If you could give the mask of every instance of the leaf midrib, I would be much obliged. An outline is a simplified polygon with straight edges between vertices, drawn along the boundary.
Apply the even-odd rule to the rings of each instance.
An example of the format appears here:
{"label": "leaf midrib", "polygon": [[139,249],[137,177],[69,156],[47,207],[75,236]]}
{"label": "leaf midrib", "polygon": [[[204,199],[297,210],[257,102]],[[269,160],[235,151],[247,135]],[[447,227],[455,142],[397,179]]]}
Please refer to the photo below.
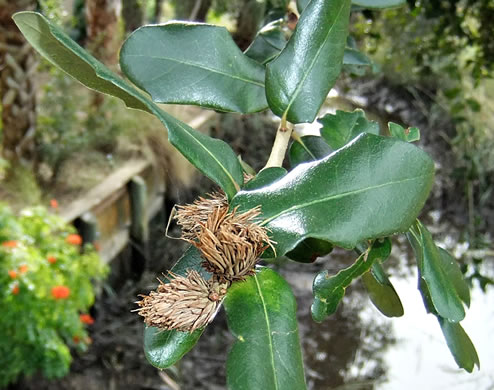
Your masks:
{"label": "leaf midrib", "polygon": [[396,181],[392,181],[378,185],[366,187],[361,189],[345,192],[327,197],[322,198],[299,204],[293,206],[289,208],[285,209],[278,213],[262,221],[259,225],[263,226],[282,215],[290,212],[296,210],[311,206],[316,204],[338,199],[357,194],[381,188],[392,185],[404,183],[410,181],[418,180],[426,177],[430,175],[425,174],[417,176]]}
{"label": "leaf midrib", "polygon": [[258,281],[257,275],[255,273],[254,278],[256,285],[262,304],[264,315],[266,322],[267,331],[268,337],[268,344],[270,352],[271,361],[273,377],[274,381],[274,390],[278,390],[278,382],[277,378],[275,365],[274,354],[273,342],[270,323],[268,314],[266,309],[266,305],[263,294]]}
{"label": "leaf midrib", "polygon": [[343,1],[342,0],[342,4],[333,23],[329,29],[325,37],[323,44],[319,48],[316,53],[316,54],[311,62],[307,72],[304,75],[301,81],[294,92],[294,93],[287,106],[284,113],[289,112],[292,105],[297,98],[300,90],[303,86],[307,78],[311,72],[323,48],[326,44],[329,36],[333,29],[344,7],[347,0]]}
{"label": "leaf midrib", "polygon": [[[161,60],[169,61],[185,65],[203,70],[206,70],[223,76],[242,81],[243,82],[255,85],[263,88],[265,87],[264,83],[259,82],[251,79],[247,79],[231,74],[212,68],[199,64],[187,61],[175,59],[173,58],[161,56],[155,56],[140,54],[126,54],[126,57],[142,57]],[[155,79],[160,78],[164,75],[156,76]]]}

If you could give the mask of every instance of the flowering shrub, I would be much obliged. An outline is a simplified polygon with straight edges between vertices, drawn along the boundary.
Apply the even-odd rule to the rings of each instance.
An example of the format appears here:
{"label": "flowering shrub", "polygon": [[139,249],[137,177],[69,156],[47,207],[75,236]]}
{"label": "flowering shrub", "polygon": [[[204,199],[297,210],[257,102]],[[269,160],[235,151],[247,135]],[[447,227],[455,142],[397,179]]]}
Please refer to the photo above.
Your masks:
{"label": "flowering shrub", "polygon": [[95,321],[87,312],[94,301],[94,288],[91,280],[101,280],[106,272],[106,267],[92,248],[87,245],[81,255],[81,238],[57,216],[49,214],[44,208],[39,207],[25,210],[16,218],[5,205],[0,204],[0,310],[1,314],[0,329],[0,388],[13,381],[21,374],[29,375],[39,370],[47,377],[59,377],[67,373],[71,360],[70,347],[83,352],[90,341],[86,327]]}

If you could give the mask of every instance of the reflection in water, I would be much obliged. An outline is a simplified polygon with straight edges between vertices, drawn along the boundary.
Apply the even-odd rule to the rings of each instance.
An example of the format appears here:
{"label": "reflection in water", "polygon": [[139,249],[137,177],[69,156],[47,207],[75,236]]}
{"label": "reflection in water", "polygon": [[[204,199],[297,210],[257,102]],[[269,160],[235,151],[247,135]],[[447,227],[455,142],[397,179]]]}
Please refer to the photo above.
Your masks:
{"label": "reflection in water", "polygon": [[485,295],[478,287],[472,290],[472,304],[462,324],[477,348],[482,370],[469,374],[457,367],[447,347],[436,318],[426,313],[417,286],[417,274],[409,248],[401,240],[394,243],[392,257],[384,264],[404,305],[405,315],[400,318],[388,319],[374,308],[360,282],[355,283],[347,289],[345,297],[336,313],[320,324],[314,322],[309,314],[312,300],[312,281],[315,273],[321,269],[328,269],[332,275],[355,260],[351,252],[335,252],[311,265],[290,263],[283,265],[280,271],[292,286],[298,302],[298,317],[309,390],[347,389],[402,390],[433,390],[445,388],[463,390],[494,390],[494,344],[491,339],[494,332],[494,289],[490,288]]}
{"label": "reflection in water", "polygon": [[[281,272],[293,287],[298,303],[298,317],[300,329],[300,335],[304,352],[305,364],[308,386],[310,390],[343,388],[362,389],[375,389],[376,383],[381,382],[385,379],[386,366],[382,356],[389,345],[394,342],[390,328],[390,322],[376,316],[368,315],[366,308],[369,302],[361,285],[357,284],[348,289],[345,297],[336,313],[321,323],[315,323],[312,319],[310,313],[310,307],[312,300],[312,280],[315,274],[311,272],[292,272],[291,268],[300,269],[298,265],[292,264],[286,264]],[[332,273],[348,265],[353,258],[344,259],[331,254],[330,259],[324,262],[324,266]]]}

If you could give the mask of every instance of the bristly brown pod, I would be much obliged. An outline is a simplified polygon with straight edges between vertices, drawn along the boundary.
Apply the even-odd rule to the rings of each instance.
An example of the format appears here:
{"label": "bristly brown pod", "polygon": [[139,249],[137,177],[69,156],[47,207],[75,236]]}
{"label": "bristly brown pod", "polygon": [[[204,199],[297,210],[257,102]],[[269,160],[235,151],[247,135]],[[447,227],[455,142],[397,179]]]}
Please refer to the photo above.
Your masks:
{"label": "bristly brown pod", "polygon": [[140,307],[137,311],[139,315],[143,316],[147,325],[166,330],[176,330],[186,332],[192,332],[207,325],[213,319],[226,292],[227,285],[221,284],[214,280],[206,281],[196,270],[189,270],[186,277],[181,276],[170,273],[171,279],[169,283],[161,283],[157,290],[152,292],[137,303]]}
{"label": "bristly brown pod", "polygon": [[196,239],[190,242],[199,249],[204,259],[202,266],[214,275],[218,281],[231,283],[238,280],[244,280],[246,276],[253,274],[256,262],[264,250],[271,244],[266,229],[260,226],[255,222],[255,218],[260,214],[260,208],[255,208],[241,214],[237,210],[229,211],[228,206],[213,209],[206,222],[198,224],[200,227]]}
{"label": "bristly brown pod", "polygon": [[174,218],[181,227],[182,229],[182,238],[186,240],[194,240],[201,227],[201,224],[206,222],[213,211],[218,208],[228,207],[227,199],[223,192],[216,192],[208,194],[208,198],[200,197],[191,204],[183,205],[178,205],[176,214]]}

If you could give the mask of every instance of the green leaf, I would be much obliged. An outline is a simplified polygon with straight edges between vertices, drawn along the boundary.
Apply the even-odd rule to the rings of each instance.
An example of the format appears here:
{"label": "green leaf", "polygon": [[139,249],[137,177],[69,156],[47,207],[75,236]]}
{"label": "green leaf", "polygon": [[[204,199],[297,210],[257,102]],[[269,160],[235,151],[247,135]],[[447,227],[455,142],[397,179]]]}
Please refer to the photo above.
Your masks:
{"label": "green leaf", "polygon": [[33,12],[20,12],[13,16],[15,22],[30,44],[50,62],[91,89],[122,99],[128,107],[143,110],[156,115],[168,130],[168,137],[171,143],[194,165],[204,174],[221,186],[230,198],[234,195],[243,181],[243,173],[236,156],[229,146],[222,141],[214,139],[197,131],[163,111],[143,94],[111,71],[73,41],[61,30],[40,14]]}
{"label": "green leaf", "polygon": [[377,260],[387,258],[391,251],[391,244],[389,239],[382,241],[375,241],[367,252],[363,253],[352,266],[340,271],[335,276],[330,276],[328,271],[322,271],[316,275],[313,284],[314,302],[311,308],[311,313],[314,320],[320,322],[336,311],[345,293],[346,288],[351,284],[353,280],[367,272],[372,265]]}
{"label": "green leaf", "polygon": [[385,8],[399,7],[404,5],[406,4],[406,0],[352,0],[352,4],[366,8],[374,8],[378,9]]}
{"label": "green leaf", "polygon": [[266,81],[266,95],[270,107],[275,114],[281,117],[285,116],[288,121],[293,123],[312,122],[315,118],[328,93],[333,86],[340,73],[348,31],[349,16],[351,0],[312,0],[303,11],[293,34],[288,43],[276,59],[267,64]]}
{"label": "green leaf", "polygon": [[[144,333],[144,349],[146,357],[151,364],[158,368],[163,369],[171,366],[181,359],[185,354],[193,348],[202,334],[204,329],[198,329],[192,333],[175,331],[176,330],[166,331],[153,327],[146,327]],[[208,280],[211,275],[201,267],[202,259],[198,250],[194,247],[190,246],[183,255],[170,270],[179,275],[186,275],[186,270],[191,269],[196,270]]]}
{"label": "green leaf", "polygon": [[245,184],[243,190],[252,190],[264,187],[274,182],[282,177],[287,173],[286,169],[279,167],[268,167],[270,168],[265,168],[260,171],[256,176]]}
{"label": "green leaf", "polygon": [[379,134],[379,124],[376,122],[367,120],[364,111],[357,109],[352,112],[348,112],[337,110],[335,114],[327,114],[323,117],[318,119],[318,122],[321,123],[322,127],[320,131],[322,136],[330,146],[332,149],[339,149],[345,145],[360,134],[363,133]]}
{"label": "green leaf", "polygon": [[257,173],[251,165],[250,165],[242,159],[241,155],[239,155],[238,158],[238,160],[244,172],[249,175],[255,176]]}
{"label": "green leaf", "polygon": [[265,68],[243,54],[233,40],[226,28],[207,24],[171,22],[161,25],[152,25],[142,27],[132,33],[123,44],[120,55],[121,68],[129,79],[152,96],[153,101],[161,103],[193,104],[218,110],[244,113],[260,111],[267,108],[264,85]]}
{"label": "green leaf", "polygon": [[415,224],[410,228],[407,234],[408,239],[412,246],[416,257],[420,275],[428,289],[425,295],[429,295],[434,308],[440,316],[454,322],[459,322],[464,318],[465,314],[462,302],[455,287],[455,283],[450,278],[449,272],[455,275],[451,265],[445,268],[446,263],[449,263],[450,259],[442,258],[444,256],[434,242],[430,233],[422,223],[417,220]]}
{"label": "green leaf", "polygon": [[254,40],[249,47],[245,50],[244,54],[249,57],[264,65],[278,56],[285,46],[287,41],[282,30],[283,20],[276,20],[263,27],[257,34]]}
{"label": "green leaf", "polygon": [[470,305],[470,290],[457,261],[449,252],[442,248],[438,247],[440,253],[440,257],[442,262],[442,267],[446,274],[449,281],[451,282],[460,298],[466,305],[468,308]]}
{"label": "green leaf", "polygon": [[407,142],[414,142],[420,140],[420,132],[418,128],[412,127],[405,129],[400,125],[393,122],[389,122],[388,124],[390,135]]}
{"label": "green leaf", "polygon": [[480,362],[475,348],[472,342],[464,330],[459,323],[451,322],[438,316],[438,320],[445,338],[448,346],[458,366],[471,373],[475,365],[480,369]]}
{"label": "green leaf", "polygon": [[175,331],[166,331],[153,327],[146,327],[144,333],[144,349],[147,360],[154,366],[160,369],[168,368],[177,362],[188,352],[193,348],[203,333],[203,329],[199,329],[191,333]]}
{"label": "green leaf", "polygon": [[310,1],[311,0],[296,0],[297,9],[300,15],[302,13]]}
{"label": "green leaf", "polygon": [[304,136],[292,143],[289,150],[289,156],[290,164],[292,168],[302,163],[306,162],[315,161],[323,158],[330,154],[332,150],[322,137],[307,135],[309,136]]}
{"label": "green leaf", "polygon": [[296,316],[296,302],[290,287],[284,279],[271,269],[263,268],[245,281],[233,284],[229,289],[224,302],[229,328],[236,340],[228,356],[226,368],[228,388],[232,390],[257,390],[261,389],[298,390],[306,389],[301,351]]}
{"label": "green leaf", "polygon": [[375,261],[370,271],[362,275],[362,281],[368,292],[371,300],[378,310],[387,317],[400,317],[404,315],[404,310],[401,301],[394,288],[383,269],[379,261]]}
{"label": "green leaf", "polygon": [[319,257],[325,256],[331,252],[333,248],[332,244],[326,241],[313,238],[307,238],[300,243],[292,250],[286,253],[286,256],[291,259],[298,262],[309,263],[313,262]]}
{"label": "green leaf", "polygon": [[368,66],[372,65],[372,61],[364,54],[358,50],[357,50],[353,48],[346,47],[344,52],[343,63],[343,64],[347,65],[364,66]]}
{"label": "green leaf", "polygon": [[233,198],[231,207],[239,206],[246,211],[261,204],[261,224],[268,228],[275,245],[277,256],[282,256],[306,238],[313,237],[328,241],[335,245],[352,249],[357,243],[368,239],[384,237],[394,233],[406,231],[414,221],[426,200],[432,185],[434,173],[433,162],[425,152],[411,144],[388,137],[383,137],[365,133],[361,135],[350,144],[321,160],[299,165],[279,180],[267,187],[251,191],[241,191]]}

